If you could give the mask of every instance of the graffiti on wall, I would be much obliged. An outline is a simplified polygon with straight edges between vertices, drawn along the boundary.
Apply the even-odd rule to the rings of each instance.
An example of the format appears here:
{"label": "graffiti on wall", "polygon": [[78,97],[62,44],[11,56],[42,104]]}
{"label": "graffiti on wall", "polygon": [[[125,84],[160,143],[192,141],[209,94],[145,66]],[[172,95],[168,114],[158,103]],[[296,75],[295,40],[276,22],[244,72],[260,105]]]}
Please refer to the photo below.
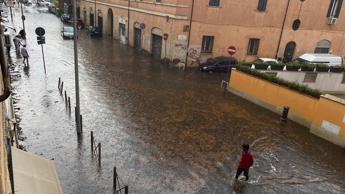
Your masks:
{"label": "graffiti on wall", "polygon": [[195,61],[199,59],[200,57],[201,50],[201,46],[197,45],[191,45],[188,50],[188,58],[193,61]]}
{"label": "graffiti on wall", "polygon": [[186,57],[187,47],[186,45],[182,44],[175,44],[174,53],[174,58],[181,59],[179,60],[184,61]]}

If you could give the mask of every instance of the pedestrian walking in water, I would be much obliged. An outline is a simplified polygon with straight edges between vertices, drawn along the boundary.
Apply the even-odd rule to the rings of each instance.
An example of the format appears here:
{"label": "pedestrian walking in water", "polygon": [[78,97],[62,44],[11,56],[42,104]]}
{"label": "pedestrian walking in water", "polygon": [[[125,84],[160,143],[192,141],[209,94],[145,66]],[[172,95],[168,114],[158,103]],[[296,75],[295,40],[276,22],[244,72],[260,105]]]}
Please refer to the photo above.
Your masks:
{"label": "pedestrian walking in water", "polygon": [[18,57],[20,57],[20,44],[21,46],[20,40],[20,36],[16,35],[18,36],[15,36],[13,40],[15,48],[17,58]]}
{"label": "pedestrian walking in water", "polygon": [[249,169],[253,164],[253,157],[251,153],[249,151],[249,144],[243,144],[242,147],[243,151],[241,156],[241,160],[238,168],[236,174],[236,181],[240,175],[241,175],[243,171],[246,178],[246,182],[249,178]]}
{"label": "pedestrian walking in water", "polygon": [[23,62],[25,66],[29,66],[29,64],[28,60],[29,56],[28,52],[26,48],[26,45],[22,45],[24,46],[21,48],[21,54],[23,58]]}

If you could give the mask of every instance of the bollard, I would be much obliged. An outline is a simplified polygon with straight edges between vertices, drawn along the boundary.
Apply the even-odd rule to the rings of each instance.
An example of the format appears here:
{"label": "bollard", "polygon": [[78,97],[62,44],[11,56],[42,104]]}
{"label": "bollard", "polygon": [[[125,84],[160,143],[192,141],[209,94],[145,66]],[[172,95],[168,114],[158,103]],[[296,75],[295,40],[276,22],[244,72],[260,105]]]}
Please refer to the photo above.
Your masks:
{"label": "bollard", "polygon": [[79,132],[79,114],[76,106],[75,108],[75,119],[77,131],[78,134]]}
{"label": "bollard", "polygon": [[101,164],[101,143],[99,143],[98,146],[98,157],[99,167]]}
{"label": "bollard", "polygon": [[82,117],[82,115],[80,115],[80,133],[84,132],[83,131]]}
{"label": "bollard", "polygon": [[116,184],[117,176],[116,167],[114,167],[113,170],[113,190],[116,191],[117,185]]}
{"label": "bollard", "polygon": [[62,94],[64,82],[62,80],[60,88],[60,93]]}
{"label": "bollard", "polygon": [[68,97],[68,105],[69,115],[71,112],[71,106],[70,97]]}
{"label": "bollard", "polygon": [[125,186],[125,194],[128,194],[128,186]]}
{"label": "bollard", "polygon": [[91,154],[93,157],[94,147],[94,140],[93,131],[90,132],[91,140]]}
{"label": "bollard", "polygon": [[58,88],[60,91],[60,87],[61,79],[59,76],[58,83]]}
{"label": "bollard", "polygon": [[288,117],[289,107],[285,106],[282,113],[281,120],[282,122],[286,122]]}
{"label": "bollard", "polygon": [[68,107],[67,94],[66,90],[64,91],[65,101],[65,106],[67,110]]}

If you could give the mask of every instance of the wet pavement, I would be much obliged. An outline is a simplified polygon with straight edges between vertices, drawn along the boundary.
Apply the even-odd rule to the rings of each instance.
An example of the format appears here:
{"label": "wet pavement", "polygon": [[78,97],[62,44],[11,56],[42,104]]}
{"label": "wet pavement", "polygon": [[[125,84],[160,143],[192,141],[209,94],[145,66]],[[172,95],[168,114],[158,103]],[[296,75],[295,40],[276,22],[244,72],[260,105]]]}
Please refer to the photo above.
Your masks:
{"label": "wet pavement", "polygon": [[[106,36],[101,39],[91,39],[84,30],[79,37],[81,111],[83,115],[84,125],[83,139],[78,142],[73,117],[69,117],[65,107],[64,97],[59,94],[57,87],[59,76],[64,82],[64,87],[71,98],[72,105],[75,104],[74,89],[73,40],[63,40],[60,34],[62,25],[58,18],[51,14],[39,12],[36,7],[25,8],[30,70],[24,71],[20,60],[13,59],[18,64],[12,71],[16,75],[12,84],[15,93],[17,116],[21,119],[20,124],[24,139],[20,143],[29,151],[50,159],[54,159],[63,189],[65,193],[112,193],[112,168],[116,165],[121,181],[125,184],[129,184],[129,193],[231,193],[233,189],[233,179],[239,160],[242,143],[250,143],[255,159],[254,165],[250,172],[250,180],[242,189],[242,193],[345,193],[345,154],[342,149],[310,134],[307,129],[291,122],[285,125],[279,124],[279,116],[263,109],[229,93],[225,94],[220,87],[220,80],[226,75],[202,73],[195,70],[180,71],[154,61],[144,54],[122,45]],[[40,46],[36,42],[34,29],[39,26],[46,28],[46,40],[45,51],[47,70],[47,77],[44,73]],[[97,159],[91,157],[89,132],[93,130],[97,142],[102,142],[102,165],[98,166]],[[19,10],[15,10],[16,24],[21,25]]]}

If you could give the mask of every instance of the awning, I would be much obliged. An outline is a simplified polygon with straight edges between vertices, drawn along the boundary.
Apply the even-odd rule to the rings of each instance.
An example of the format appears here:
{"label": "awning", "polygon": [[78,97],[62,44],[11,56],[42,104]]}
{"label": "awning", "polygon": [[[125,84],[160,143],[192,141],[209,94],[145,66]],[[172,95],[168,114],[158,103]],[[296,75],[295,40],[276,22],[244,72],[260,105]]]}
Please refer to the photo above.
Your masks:
{"label": "awning", "polygon": [[53,161],[35,155],[21,150],[14,147],[12,147],[12,154],[14,177],[14,186],[16,194],[63,194]]}

